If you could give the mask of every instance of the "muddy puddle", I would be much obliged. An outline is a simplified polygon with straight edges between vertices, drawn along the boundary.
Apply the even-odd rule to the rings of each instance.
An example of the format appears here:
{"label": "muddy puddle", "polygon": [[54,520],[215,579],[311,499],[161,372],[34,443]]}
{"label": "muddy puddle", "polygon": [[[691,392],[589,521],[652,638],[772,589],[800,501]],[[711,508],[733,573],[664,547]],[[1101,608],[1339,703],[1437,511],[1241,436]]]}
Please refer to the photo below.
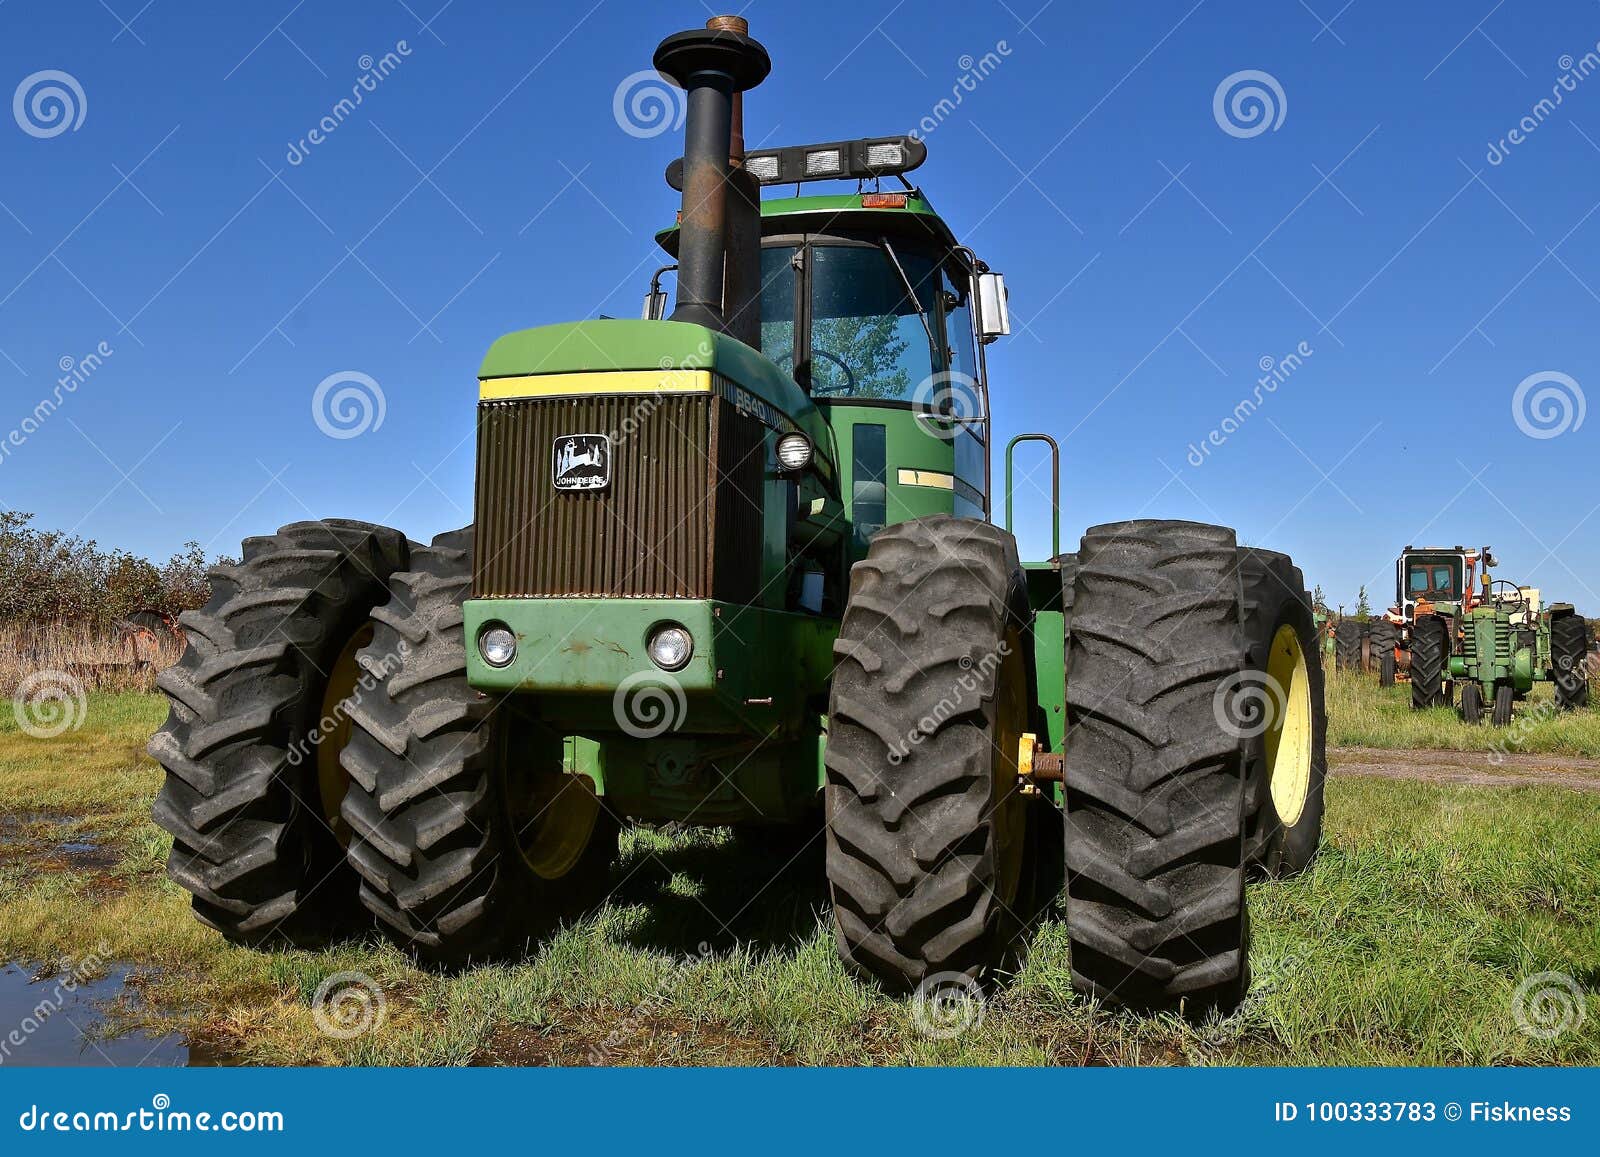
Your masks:
{"label": "muddy puddle", "polygon": [[104,846],[90,834],[77,831],[78,817],[46,813],[24,813],[0,816],[0,853],[9,852],[56,862],[75,869],[104,874],[119,864],[120,856],[115,850]]}
{"label": "muddy puddle", "polygon": [[72,972],[58,973],[13,963],[0,967],[0,1067],[47,1066],[143,1067],[207,1066],[225,1062],[201,1047],[192,1047],[179,1032],[157,1037],[139,1030],[118,1033],[115,1023],[115,1009],[137,1003],[137,994],[129,986],[130,970],[124,966],[87,980]]}

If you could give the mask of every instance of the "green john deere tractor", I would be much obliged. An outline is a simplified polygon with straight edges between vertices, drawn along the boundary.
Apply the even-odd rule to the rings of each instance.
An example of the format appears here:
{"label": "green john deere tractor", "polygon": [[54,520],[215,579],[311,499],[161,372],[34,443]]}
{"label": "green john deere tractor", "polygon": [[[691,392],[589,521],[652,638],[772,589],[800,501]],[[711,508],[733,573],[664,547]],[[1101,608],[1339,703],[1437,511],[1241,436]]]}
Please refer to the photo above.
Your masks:
{"label": "green john deere tractor", "polygon": [[[1499,564],[1488,547],[1477,550],[1406,547],[1397,564],[1397,601],[1410,623],[1412,705],[1415,710],[1450,704],[1455,683],[1461,684],[1459,716],[1473,725],[1483,721],[1486,706],[1495,727],[1511,724],[1515,702],[1525,698],[1536,682],[1552,682],[1557,709],[1572,710],[1587,706],[1591,637],[1590,623],[1568,603],[1542,604],[1539,590],[1492,578],[1490,570]],[[1481,586],[1474,583],[1475,567],[1481,576]]]}
{"label": "green john deere tractor", "polygon": [[[990,521],[992,442],[984,345],[1008,331],[1004,287],[904,176],[926,157],[917,139],[888,137],[744,152],[741,95],[768,74],[768,53],[734,19],[663,40],[655,67],[687,92],[686,149],[667,177],[683,194],[678,224],[658,236],[677,268],[677,304],[668,320],[654,280],[643,318],[542,325],[495,341],[480,367],[475,524],[421,545],[386,527],[338,519],[296,524],[244,543],[242,562],[216,571],[210,604],[184,617],[189,650],[161,679],[172,713],[149,747],[168,772],[154,814],[175,840],[169,868],[204,922],[245,943],[350,926],[363,905],[401,945],[451,962],[512,951],[607,895],[622,821],[730,826],[781,863],[800,842],[823,841],[837,947],[849,967],[901,991],[948,972],[974,976],[1007,960],[1064,887],[1074,977],[1084,991],[1136,1005],[1231,1005],[1248,986],[1246,874],[1301,870],[1317,850],[1322,818],[1325,724],[1318,636],[1302,574],[1284,554],[1239,546],[1231,528],[1145,519],[1092,527],[1076,552],[1024,565],[1012,533]],[[825,179],[851,181],[854,191],[804,196],[798,186]],[[767,186],[796,186],[796,196],[762,198]]]}

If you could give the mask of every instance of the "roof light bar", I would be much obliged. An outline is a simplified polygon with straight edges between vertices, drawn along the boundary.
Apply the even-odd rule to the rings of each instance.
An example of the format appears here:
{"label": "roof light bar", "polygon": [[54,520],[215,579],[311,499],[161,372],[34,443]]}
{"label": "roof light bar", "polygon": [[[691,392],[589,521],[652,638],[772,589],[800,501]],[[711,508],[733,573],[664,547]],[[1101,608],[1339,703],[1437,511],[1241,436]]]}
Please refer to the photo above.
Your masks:
{"label": "roof light bar", "polygon": [[[860,179],[899,175],[918,168],[927,158],[926,144],[914,138],[901,136],[815,144],[749,152],[745,159],[745,169],[762,185],[785,184],[837,179]],[[682,190],[682,161],[678,158],[667,167],[666,180],[672,188]]]}

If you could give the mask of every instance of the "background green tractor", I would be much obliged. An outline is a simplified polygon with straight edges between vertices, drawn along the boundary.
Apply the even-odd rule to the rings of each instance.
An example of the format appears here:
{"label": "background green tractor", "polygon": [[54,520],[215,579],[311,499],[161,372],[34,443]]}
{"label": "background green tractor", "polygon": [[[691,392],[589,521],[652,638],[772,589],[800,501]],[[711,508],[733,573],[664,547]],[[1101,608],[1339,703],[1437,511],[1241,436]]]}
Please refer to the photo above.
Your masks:
{"label": "background green tractor", "polygon": [[[1515,702],[1526,697],[1536,682],[1552,682],[1557,709],[1573,710],[1588,704],[1588,658],[1591,645],[1590,624],[1568,603],[1543,604],[1539,590],[1492,578],[1491,569],[1498,563],[1487,546],[1481,551],[1406,548],[1397,567],[1400,601],[1411,619],[1411,671],[1414,709],[1449,704],[1452,684],[1461,684],[1459,711],[1464,722],[1481,723],[1487,707],[1494,726],[1510,725]],[[1474,584],[1474,567],[1479,568],[1480,583]]]}
{"label": "background green tractor", "polygon": [[[687,93],[686,150],[667,177],[683,193],[679,223],[658,237],[677,265],[677,307],[667,320],[657,274],[641,320],[596,320],[526,329],[495,341],[480,368],[475,525],[421,545],[388,528],[337,520],[297,524],[245,543],[241,563],[215,572],[212,602],[184,619],[190,648],[160,680],[173,709],[149,747],[168,772],[154,815],[175,838],[170,867],[204,921],[243,942],[349,927],[363,905],[398,942],[431,959],[457,961],[513,950],[606,896],[622,821],[729,826],[771,858],[773,879],[748,882],[756,904],[801,846],[823,842],[837,949],[850,968],[901,991],[949,973],[976,976],[1007,961],[1064,888],[1074,976],[1083,991],[1138,1005],[1231,1005],[1248,986],[1247,871],[1298,871],[1315,853],[1321,828],[1326,724],[1317,631],[1303,577],[1285,555],[1239,546],[1230,528],[1146,519],[1092,527],[1076,552],[1024,564],[1009,528],[1011,445],[1007,447],[1007,529],[990,523],[992,442],[984,345],[1008,331],[1005,288],[904,177],[926,157],[921,142],[900,136],[744,152],[740,94],[766,77],[769,56],[735,18],[663,40],[654,64]],[[856,191],[807,196],[804,182],[847,179]],[[766,186],[794,186],[795,196],[762,199]]]}

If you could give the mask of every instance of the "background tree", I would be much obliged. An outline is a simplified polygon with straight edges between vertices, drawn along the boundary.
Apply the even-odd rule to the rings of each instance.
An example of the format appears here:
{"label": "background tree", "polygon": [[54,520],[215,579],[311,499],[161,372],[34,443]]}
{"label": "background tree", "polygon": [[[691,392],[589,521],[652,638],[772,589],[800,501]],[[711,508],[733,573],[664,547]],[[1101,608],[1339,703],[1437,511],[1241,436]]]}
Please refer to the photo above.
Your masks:
{"label": "background tree", "polygon": [[[204,604],[210,592],[205,553],[194,541],[160,565],[121,549],[102,549],[94,540],[33,526],[31,513],[0,510],[0,623],[32,626],[66,622],[107,629],[136,610],[150,608],[173,615]],[[212,565],[233,561],[219,556]]]}

